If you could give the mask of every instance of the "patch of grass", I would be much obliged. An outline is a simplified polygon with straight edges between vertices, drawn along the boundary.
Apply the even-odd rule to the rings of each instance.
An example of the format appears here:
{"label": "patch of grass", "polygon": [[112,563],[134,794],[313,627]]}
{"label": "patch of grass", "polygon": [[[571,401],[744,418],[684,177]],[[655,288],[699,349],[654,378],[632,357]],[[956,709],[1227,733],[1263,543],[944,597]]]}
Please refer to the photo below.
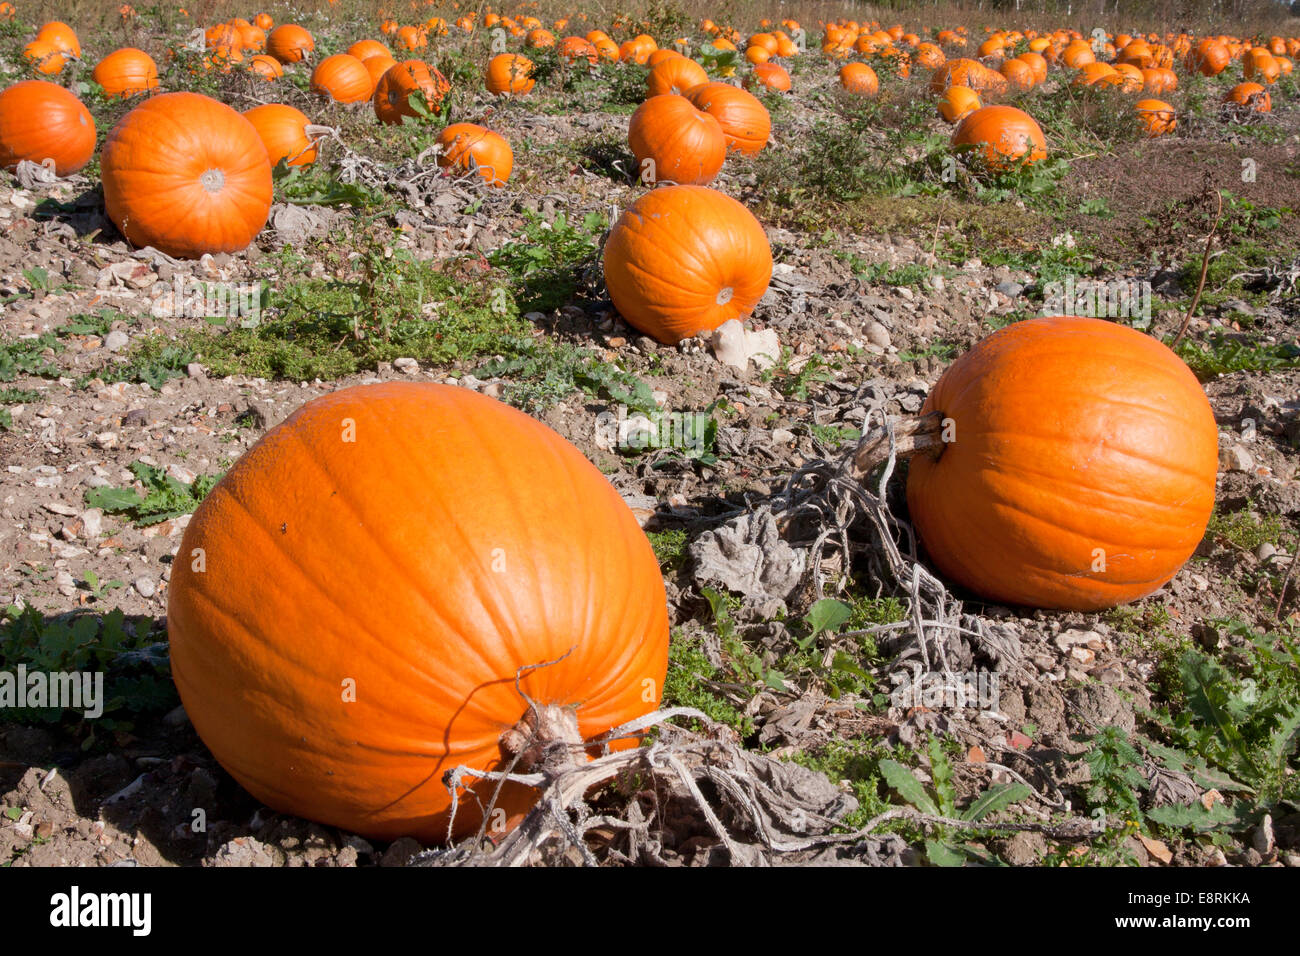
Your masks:
{"label": "patch of grass", "polygon": [[530,210],[520,234],[488,256],[490,262],[510,274],[518,286],[518,300],[523,311],[548,311],[570,302],[578,289],[582,273],[595,261],[601,236],[608,224],[600,213],[590,212],[580,220],[572,221],[560,212],[549,222]]}
{"label": "patch of grass", "polygon": [[862,436],[860,429],[848,426],[822,425],[813,424],[809,426],[810,433],[815,440],[827,448],[832,449],[860,440]]}
{"label": "patch of grass", "polygon": [[434,365],[500,352],[528,330],[507,290],[478,281],[468,281],[399,249],[386,253],[381,248],[364,257],[358,269],[344,278],[302,278],[272,289],[260,323],[252,327],[189,329],[180,334],[179,346],[189,350],[217,376],[236,375],[304,381],[340,378],[403,356]]}
{"label": "patch of grass", "polygon": [[1203,379],[1235,372],[1271,372],[1300,367],[1300,338],[1294,342],[1266,343],[1249,340],[1241,336],[1214,331],[1203,345],[1188,338],[1179,343],[1175,351],[1199,378]]}
{"label": "patch of grass", "polygon": [[577,392],[600,397],[647,415],[658,414],[658,408],[649,385],[638,377],[614,364],[608,363],[593,351],[546,339],[533,339],[520,336],[501,343],[497,351],[504,354],[478,369],[478,375],[490,377],[510,377],[502,395],[508,402],[529,411],[538,411],[556,404]]}
{"label": "patch of grass", "polygon": [[670,641],[668,666],[663,695],[663,706],[691,707],[701,711],[714,720],[732,727],[743,736],[751,735],[754,729],[752,719],[739,711],[733,704],[704,687],[702,682],[713,680],[717,672],[700,646],[675,633]]}
{"label": "patch of grass", "polygon": [[683,566],[686,558],[686,548],[688,541],[686,531],[679,529],[657,532],[647,532],[647,536],[651,543],[661,568],[665,572],[675,572]]}
{"label": "patch of grass", "polygon": [[185,377],[188,364],[195,362],[195,351],[188,346],[170,341],[164,335],[138,337],[132,344],[126,355],[127,363],[108,365],[94,375],[107,383],[120,382],[145,383],[155,390],[172,378]]}
{"label": "patch of grass", "polygon": [[64,348],[53,333],[44,333],[34,338],[9,341],[0,341],[0,382],[9,382],[15,380],[20,374],[38,377],[58,377],[58,368],[50,364],[43,353],[47,351],[57,353]]}
{"label": "patch of grass", "polygon": [[[815,749],[792,754],[789,758],[791,762],[823,774],[836,784],[846,781],[859,806],[841,821],[841,827],[846,831],[857,829],[866,824],[873,817],[890,808],[890,803],[880,796],[883,780],[879,767],[882,760],[900,756],[904,748],[890,749],[881,738],[852,738],[848,739],[834,739]],[[881,832],[897,832],[902,826],[891,821],[883,826]]]}
{"label": "patch of grass", "polygon": [[1206,533],[1238,549],[1253,551],[1266,542],[1279,546],[1287,528],[1281,518],[1275,515],[1260,516],[1249,507],[1238,511],[1226,513],[1217,512],[1211,516]]}
{"label": "patch of grass", "polygon": [[221,474],[200,476],[188,484],[173,478],[163,469],[137,461],[129,467],[142,488],[105,486],[88,489],[84,496],[88,507],[104,509],[105,513],[127,515],[137,526],[147,526],[186,514],[192,513],[221,478]]}

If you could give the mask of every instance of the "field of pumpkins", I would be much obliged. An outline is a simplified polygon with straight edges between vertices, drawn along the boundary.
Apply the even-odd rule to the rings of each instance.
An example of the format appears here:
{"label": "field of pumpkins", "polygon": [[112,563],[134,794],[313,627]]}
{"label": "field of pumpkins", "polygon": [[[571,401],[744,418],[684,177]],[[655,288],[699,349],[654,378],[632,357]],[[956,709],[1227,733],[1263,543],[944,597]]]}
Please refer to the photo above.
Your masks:
{"label": "field of pumpkins", "polygon": [[1023,9],[901,4],[884,14],[848,4],[639,5],[410,3],[80,5],[65,18],[51,3],[0,2],[0,866],[733,865],[1300,866],[1300,74],[1300,21],[1263,2],[1244,21],[1168,24],[1126,4],[1102,23]]}

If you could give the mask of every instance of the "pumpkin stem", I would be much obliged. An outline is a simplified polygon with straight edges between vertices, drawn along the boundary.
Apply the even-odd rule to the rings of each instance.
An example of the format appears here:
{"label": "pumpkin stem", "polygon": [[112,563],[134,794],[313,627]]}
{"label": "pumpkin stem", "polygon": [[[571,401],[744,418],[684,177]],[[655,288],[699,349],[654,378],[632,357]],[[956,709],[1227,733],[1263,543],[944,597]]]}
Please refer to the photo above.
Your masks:
{"label": "pumpkin stem", "polygon": [[526,773],[539,771],[550,774],[559,773],[586,763],[585,742],[580,731],[575,708],[548,704],[536,704],[530,701],[530,707],[518,723],[503,733],[498,741],[503,763],[514,767],[512,772]]}
{"label": "pumpkin stem", "polygon": [[892,454],[895,459],[909,458],[920,453],[927,453],[938,459],[944,448],[942,437],[944,414],[937,411],[921,416],[912,416],[896,419],[886,427],[874,429],[864,437],[853,454],[851,472],[856,481],[862,482],[878,467],[888,461]]}
{"label": "pumpkin stem", "polygon": [[200,175],[200,183],[207,192],[211,193],[218,193],[224,188],[225,182],[224,172],[216,168],[210,168]]}

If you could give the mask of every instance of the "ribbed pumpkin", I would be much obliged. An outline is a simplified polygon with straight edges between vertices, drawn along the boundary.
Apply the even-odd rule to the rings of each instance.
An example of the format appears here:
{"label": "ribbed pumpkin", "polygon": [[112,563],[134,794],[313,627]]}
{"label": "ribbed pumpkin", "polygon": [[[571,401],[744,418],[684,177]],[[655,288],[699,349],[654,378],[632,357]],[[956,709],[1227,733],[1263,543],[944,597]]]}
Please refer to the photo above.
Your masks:
{"label": "ribbed pumpkin", "polygon": [[1177,127],[1176,113],[1173,107],[1168,103],[1155,99],[1146,99],[1138,101],[1135,105],[1138,121],[1148,137],[1157,137],[1171,132]]}
{"label": "ribbed pumpkin", "polygon": [[353,43],[345,52],[363,62],[372,56],[377,55],[391,56],[391,51],[386,45],[378,41],[366,39]]}
{"label": "ribbed pumpkin", "polygon": [[102,87],[109,98],[134,96],[156,88],[158,84],[158,72],[154,60],[144,51],[134,48],[122,48],[101,59],[92,72],[92,79]]}
{"label": "ribbed pumpkin", "polygon": [[743,205],[723,193],[701,186],[680,185],[657,188],[637,200],[618,220],[605,244],[603,268],[606,285],[615,307],[629,323],[661,342],[672,345],[699,332],[712,330],[728,320],[748,316],[767,289],[772,273],[771,249],[761,225]]}
{"label": "ribbed pumpkin", "polygon": [[387,54],[375,54],[362,61],[365,66],[376,88],[379,81],[388,70],[397,65],[397,61]]}
{"label": "ribbed pumpkin", "polygon": [[0,93],[0,168],[12,168],[23,160],[41,163],[47,159],[53,159],[56,174],[62,177],[77,172],[89,162],[95,150],[96,128],[93,118],[83,103],[66,88],[42,80],[20,81]]}
{"label": "ribbed pumpkin", "polygon": [[728,148],[747,156],[757,155],[767,143],[771,132],[771,121],[769,112],[757,98],[747,91],[722,82],[712,82],[692,89],[685,95],[695,107],[716,119],[722,130]]}
{"label": "ribbed pumpkin", "polygon": [[1002,169],[1018,162],[1032,163],[1047,157],[1046,142],[1040,127],[1027,113],[1010,106],[996,105],[979,108],[965,117],[954,132],[951,141],[953,146],[971,145],[983,147],[980,151],[991,168]]}
{"label": "ribbed pumpkin", "polygon": [[375,87],[373,102],[378,119],[385,124],[401,124],[403,117],[418,115],[410,103],[410,97],[417,94],[422,95],[425,107],[431,112],[436,111],[451,87],[440,72],[419,60],[411,59],[397,64],[386,72]]}
{"label": "ribbed pumpkin", "polygon": [[250,58],[248,65],[249,71],[270,82],[284,75],[283,67],[278,60],[267,54],[257,54]]}
{"label": "ribbed pumpkin", "polygon": [[908,498],[912,519],[933,564],[946,577],[993,601],[1044,608],[1096,610],[1135,600],[1159,588],[1174,575],[1201,541],[1214,503],[1218,450],[1217,426],[1207,398],[1191,371],[1160,341],[1128,327],[1097,319],[1055,316],[1020,322],[998,331],[953,363],[932,389],[922,413],[938,412],[951,422],[950,437],[937,458],[918,454],[909,465]]}
{"label": "ribbed pumpkin", "polygon": [[314,49],[314,40],[311,34],[303,27],[293,24],[284,24],[272,30],[268,36],[266,48],[268,53],[284,64],[299,62],[309,56]]}
{"label": "ribbed pumpkin", "polygon": [[772,63],[762,63],[754,66],[749,76],[745,77],[744,84],[747,89],[764,88],[781,92],[789,92],[791,88],[791,78],[787,70],[778,64]]}
{"label": "ribbed pumpkin", "polygon": [[1245,82],[1232,87],[1225,95],[1223,103],[1246,107],[1253,111],[1266,113],[1271,111],[1271,96],[1263,86],[1257,83]]}
{"label": "ribbed pumpkin", "polygon": [[204,254],[244,250],[264,225],[272,202],[272,177],[267,151],[252,124],[230,107],[200,94],[177,92],[150,98],[123,117],[107,137],[101,153],[102,184],[108,216],[130,242],[138,246],[150,245],[171,256],[196,258]]}
{"label": "ribbed pumpkin", "polygon": [[80,57],[81,51],[79,40],[75,32],[68,24],[58,21],[52,21],[44,24],[37,32],[36,39],[49,43],[57,49],[75,57]]}
{"label": "ribbed pumpkin", "polygon": [[516,54],[502,53],[492,58],[488,67],[485,80],[486,89],[493,94],[498,96],[507,94],[522,95],[529,93],[535,85],[535,81],[532,77],[533,62],[527,58]]}
{"label": "ribbed pumpkin", "polygon": [[264,104],[247,110],[242,114],[253,126],[266,149],[270,163],[273,167],[283,158],[289,166],[307,166],[317,159],[317,150],[306,132],[311,120],[304,114],[291,106],[280,104]]}
{"label": "ribbed pumpkin", "polygon": [[868,64],[857,62],[843,64],[839,72],[839,79],[842,87],[850,93],[865,96],[875,96],[879,89],[879,81],[876,73]]}
{"label": "ribbed pumpkin", "polygon": [[438,136],[437,143],[443,148],[437,159],[438,166],[445,168],[450,167],[466,172],[475,171],[491,186],[502,187],[508,181],[513,167],[513,153],[509,143],[502,135],[475,124],[459,123],[447,126]]}
{"label": "ribbed pumpkin", "polygon": [[22,51],[23,56],[33,70],[44,75],[55,75],[62,71],[67,62],[67,54],[49,42],[37,39],[27,44]]}
{"label": "ribbed pumpkin", "polygon": [[945,91],[937,102],[937,109],[945,121],[949,123],[958,123],[968,115],[981,108],[981,102],[977,93],[968,87],[962,86],[952,86]]}
{"label": "ribbed pumpkin", "polygon": [[[460,764],[484,771],[499,768],[530,708],[520,691],[549,714],[576,715],[575,737],[592,738],[656,708],[667,670],[668,630],[663,582],[653,550],[617,491],[579,451],[540,422],[472,390],[429,383],[390,383],[349,388],[310,402],[270,432],[234,466],[195,512],[181,543],[170,586],[168,620],[172,672],[187,714],[213,755],[251,794],[274,808],[384,840],[409,835],[431,843],[446,839],[450,799],[442,775]],[[496,785],[488,781],[461,795],[455,834],[473,832]],[[500,803],[510,825],[535,800],[535,792],[511,785]]]}
{"label": "ribbed pumpkin", "polygon": [[684,93],[693,88],[709,81],[707,73],[701,65],[695,61],[675,53],[652,67],[647,77],[647,96],[654,96],[666,93]]}
{"label": "ribbed pumpkin", "polygon": [[637,171],[643,182],[650,184],[661,182],[707,185],[718,175],[726,156],[726,140],[717,119],[698,109],[686,97],[675,94],[664,94],[649,98],[634,112],[629,122],[628,143],[637,161]]}
{"label": "ribbed pumpkin", "polygon": [[370,99],[377,85],[360,59],[348,54],[335,54],[320,61],[313,71],[310,83],[311,91],[328,96],[339,103],[353,103]]}

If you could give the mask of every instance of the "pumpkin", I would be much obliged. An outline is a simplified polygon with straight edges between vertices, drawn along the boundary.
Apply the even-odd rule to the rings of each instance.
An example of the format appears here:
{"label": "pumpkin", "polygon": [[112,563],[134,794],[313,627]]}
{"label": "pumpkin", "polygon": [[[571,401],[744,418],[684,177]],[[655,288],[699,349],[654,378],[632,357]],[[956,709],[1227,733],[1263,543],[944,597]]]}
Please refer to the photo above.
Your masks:
{"label": "pumpkin", "polygon": [[1018,59],[1005,59],[999,66],[999,71],[1006,79],[1011,86],[1022,91],[1032,88],[1036,82],[1033,71],[1029,65]]}
{"label": "pumpkin", "polygon": [[427,47],[427,34],[413,26],[404,26],[397,33],[397,44],[408,53]]}
{"label": "pumpkin", "polygon": [[378,41],[366,39],[355,42],[345,51],[364,63],[369,57],[377,55],[391,56],[391,51],[386,45]]}
{"label": "pumpkin", "polygon": [[273,28],[274,24],[273,18],[267,13],[263,12],[256,15],[253,20],[253,24],[264,31],[269,31]]}
{"label": "pumpkin", "polygon": [[[185,531],[169,590],[168,621],[172,673],[188,716],[213,755],[248,792],[273,808],[383,840],[408,835],[429,843],[447,839],[450,796],[442,778],[453,767],[528,770],[530,761],[512,764],[520,736],[531,737],[530,700],[542,711],[541,729],[568,726],[569,734],[543,734],[543,744],[572,746],[571,759],[585,760],[582,743],[655,709],[663,689],[669,642],[664,585],[653,550],[618,493],[581,452],[543,424],[502,403],[466,389],[436,384],[398,382],[347,388],[309,402],[262,438],[206,497]],[[474,833],[497,783],[469,780],[473,794],[461,794],[453,836]],[[511,784],[498,804],[511,827],[536,799],[536,792]]]}
{"label": "pumpkin", "polygon": [[592,43],[581,37],[567,37],[559,43],[558,52],[563,59],[572,64],[580,60],[586,60],[591,66],[599,61],[599,53]]}
{"label": "pumpkin", "polygon": [[372,96],[376,85],[365,65],[357,58],[348,54],[335,54],[320,61],[312,72],[310,87],[313,92],[325,95],[340,103],[352,103],[367,100]]}
{"label": "pumpkin", "polygon": [[11,169],[24,160],[42,164],[47,159],[53,160],[57,176],[67,176],[80,170],[89,162],[95,150],[96,128],[90,112],[74,94],[65,88],[43,80],[26,80],[17,83],[0,92],[0,168]]}
{"label": "pumpkin", "polygon": [[1035,52],[1026,52],[1015,58],[1029,66],[1035,84],[1040,84],[1046,82],[1048,75],[1048,64],[1044,57]]}
{"label": "pumpkin", "polygon": [[1004,169],[1018,162],[1032,163],[1047,157],[1046,142],[1040,127],[1027,113],[1010,106],[996,105],[982,107],[967,115],[954,131],[951,141],[952,146],[978,146],[986,163],[993,169]]}
{"label": "pumpkin", "polygon": [[524,45],[533,49],[547,49],[555,46],[556,42],[556,36],[551,32],[544,29],[533,29],[526,35]]}
{"label": "pumpkin", "polygon": [[647,80],[648,98],[666,93],[683,93],[710,80],[707,73],[700,64],[679,54],[674,54],[651,68]]}
{"label": "pumpkin", "polygon": [[916,48],[915,61],[919,67],[932,71],[939,68],[946,60],[945,55],[940,47],[932,43],[922,42]]}
{"label": "pumpkin", "polygon": [[756,85],[780,92],[789,92],[791,88],[791,79],[787,70],[778,64],[772,63],[762,63],[754,66],[749,77],[744,80],[746,88],[752,88]]}
{"label": "pumpkin", "polygon": [[376,88],[379,81],[388,70],[397,65],[397,61],[392,57],[386,54],[375,54],[362,61]]}
{"label": "pumpkin", "polygon": [[1271,96],[1259,83],[1245,82],[1232,87],[1224,96],[1224,103],[1245,107],[1253,111],[1266,113],[1271,111]]}
{"label": "pumpkin", "polygon": [[979,90],[985,88],[986,82],[984,75],[988,71],[983,65],[974,60],[963,58],[957,58],[947,61],[932,73],[929,87],[931,92],[939,95],[952,86],[964,86]]}
{"label": "pumpkin", "polygon": [[1231,54],[1226,46],[1221,42],[1212,38],[1206,38],[1198,43],[1195,49],[1188,57],[1188,66],[1190,70],[1197,70],[1206,76],[1216,76],[1226,68],[1231,60]]}
{"label": "pumpkin", "polygon": [[243,49],[252,52],[260,52],[265,50],[267,39],[266,33],[260,28],[245,22],[238,27],[239,42]]}
{"label": "pumpkin", "polygon": [[1156,99],[1142,99],[1135,104],[1135,108],[1139,122],[1148,137],[1156,137],[1173,131],[1177,126],[1175,109],[1169,104]]}
{"label": "pumpkin", "polygon": [[767,143],[771,130],[770,114],[764,105],[749,92],[722,82],[711,82],[692,89],[685,95],[696,108],[710,115],[718,122],[724,136],[727,148],[748,156],[757,155]]}
{"label": "pumpkin", "polygon": [[842,87],[852,93],[865,96],[875,96],[879,89],[879,82],[876,73],[869,65],[857,62],[843,64],[839,71],[839,79]]}
{"label": "pumpkin", "polygon": [[1148,68],[1142,70],[1143,87],[1147,92],[1158,95],[1176,90],[1178,85],[1177,75],[1169,68]]}
{"label": "pumpkin", "polygon": [[102,87],[107,98],[128,97],[143,93],[158,87],[158,71],[154,61],[146,52],[133,48],[122,48],[110,54],[99,61],[92,72],[92,79]]}
{"label": "pumpkin", "polygon": [[376,86],[373,101],[377,116],[384,124],[401,124],[403,117],[418,115],[410,103],[410,97],[418,93],[423,97],[423,102],[428,112],[436,112],[450,89],[449,84],[439,71],[418,60],[411,59],[392,67],[385,73]]}
{"label": "pumpkin", "polygon": [[646,60],[646,65],[652,68],[667,60],[683,56],[676,50],[669,48],[652,48]]}
{"label": "pumpkin", "polygon": [[513,167],[513,153],[509,143],[504,137],[479,125],[468,123],[456,123],[445,127],[436,140],[441,149],[437,157],[439,167],[452,168],[465,173],[476,172],[491,186],[502,187],[508,180]]}
{"label": "pumpkin", "polygon": [[81,57],[81,47],[76,33],[68,24],[58,21],[52,21],[44,24],[38,31],[35,39],[48,43],[56,49],[76,58]]}
{"label": "pumpkin", "polygon": [[55,75],[62,71],[67,61],[66,53],[47,41],[39,40],[34,40],[23,47],[22,54],[34,70],[44,75]]}
{"label": "pumpkin", "polygon": [[314,40],[311,34],[303,27],[293,24],[284,24],[270,31],[267,40],[267,53],[274,57],[283,64],[299,62],[307,58],[314,49]]}
{"label": "pumpkin", "polygon": [[951,86],[939,99],[937,105],[938,111],[947,123],[957,123],[973,112],[980,109],[982,104],[977,93],[968,87],[962,86]]}
{"label": "pumpkin", "polygon": [[283,76],[283,68],[279,61],[267,54],[257,54],[250,59],[248,64],[249,70],[269,82]]}
{"label": "pumpkin", "polygon": [[689,185],[659,187],[642,196],[625,211],[611,231],[604,248],[603,267],[607,289],[617,310],[630,324],[663,343],[672,344],[750,313],[767,289],[772,271],[771,249],[762,226],[744,206],[727,195],[705,187]]}
{"label": "pumpkin", "polygon": [[502,53],[492,58],[489,64],[485,80],[485,85],[488,91],[497,96],[509,94],[522,95],[529,93],[535,85],[535,81],[532,77],[533,63],[527,58],[516,54]]}
{"label": "pumpkin", "polygon": [[639,106],[629,121],[628,142],[637,162],[637,168],[642,181],[647,183],[666,182],[706,185],[716,177],[725,160],[727,145],[721,126],[714,117],[700,110],[686,97],[671,93],[651,97]]}
{"label": "pumpkin", "polygon": [[307,131],[310,121],[306,115],[293,107],[281,104],[264,104],[247,110],[242,114],[253,126],[266,149],[270,163],[274,167],[282,158],[290,166],[307,166],[317,159],[317,150]]}
{"label": "pumpkin", "polygon": [[907,494],[912,520],[933,563],[946,577],[993,601],[1036,607],[1092,611],[1132,601],[1156,590],[1173,576],[1201,541],[1213,506],[1218,454],[1218,432],[1208,400],[1191,371],[1161,342],[1132,328],[1092,318],[1048,317],[1012,324],[983,340],[942,374],[926,401],[922,413],[939,412],[950,424],[950,436],[936,458],[922,453],[911,460]]}
{"label": "pumpkin", "polygon": [[102,184],[108,216],[128,240],[136,246],[150,245],[174,257],[197,258],[205,253],[236,252],[246,247],[266,222],[272,199],[271,167],[265,146],[251,123],[230,107],[200,94],[179,92],[153,96],[124,116],[106,138],[101,154]]}
{"label": "pumpkin", "polygon": [[1248,52],[1243,61],[1243,73],[1246,80],[1257,80],[1269,84],[1276,82],[1281,73],[1280,65],[1273,55],[1265,48],[1257,47]]}

